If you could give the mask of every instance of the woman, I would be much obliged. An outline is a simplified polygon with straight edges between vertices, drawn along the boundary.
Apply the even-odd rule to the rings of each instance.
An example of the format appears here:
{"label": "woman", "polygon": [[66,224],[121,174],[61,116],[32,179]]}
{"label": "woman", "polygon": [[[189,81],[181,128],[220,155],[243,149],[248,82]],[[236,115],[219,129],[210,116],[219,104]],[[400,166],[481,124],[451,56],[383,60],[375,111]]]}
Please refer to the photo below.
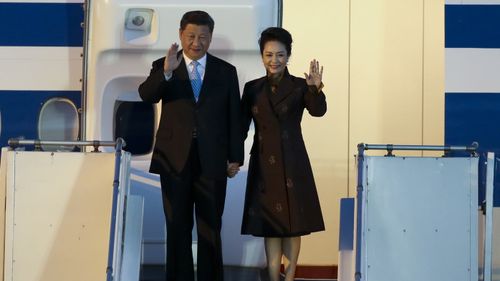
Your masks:
{"label": "woman", "polygon": [[305,73],[305,79],[289,75],[287,68],[287,63],[291,53],[292,38],[289,32],[281,28],[271,27],[262,32],[259,42],[262,59],[267,75],[258,79],[246,83],[242,99],[244,138],[246,138],[251,121],[254,121],[255,133],[250,159],[242,227],[242,234],[250,234],[255,236],[264,237],[268,269],[271,281],[278,281],[282,256],[284,256],[285,272],[285,280],[293,281],[300,247],[300,236],[325,229],[312,171],[301,133],[301,120],[305,108],[313,116],[323,116],[326,111],[325,95],[322,91],[322,75],[323,69],[316,60],[311,61],[309,73]]}

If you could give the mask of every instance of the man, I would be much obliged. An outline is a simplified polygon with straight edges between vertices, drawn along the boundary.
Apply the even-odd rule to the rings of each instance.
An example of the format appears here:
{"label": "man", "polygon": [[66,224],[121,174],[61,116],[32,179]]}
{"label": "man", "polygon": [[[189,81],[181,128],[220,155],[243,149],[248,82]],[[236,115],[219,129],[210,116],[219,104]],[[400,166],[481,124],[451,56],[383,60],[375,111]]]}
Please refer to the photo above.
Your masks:
{"label": "man", "polygon": [[184,14],[180,23],[179,36],[183,50],[178,51],[178,44],[172,44],[165,57],[154,61],[149,77],[139,87],[140,96],[145,102],[156,103],[162,101],[162,111],[150,168],[150,172],[160,174],[164,209],[167,225],[167,281],[194,281],[192,252],[193,204],[195,211],[198,237],[197,268],[197,281],[212,281],[223,280],[223,269],[220,231],[226,191],[227,176],[234,177],[243,161],[243,142],[241,136],[239,86],[235,66],[207,53],[212,37],[214,22],[210,15],[203,11],[191,11]]}

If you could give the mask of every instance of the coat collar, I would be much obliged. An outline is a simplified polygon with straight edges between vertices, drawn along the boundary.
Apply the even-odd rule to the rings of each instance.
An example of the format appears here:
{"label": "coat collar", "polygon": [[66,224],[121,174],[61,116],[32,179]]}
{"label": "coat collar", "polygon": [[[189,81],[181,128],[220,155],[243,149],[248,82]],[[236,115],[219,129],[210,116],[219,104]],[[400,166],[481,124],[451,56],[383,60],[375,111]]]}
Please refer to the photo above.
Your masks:
{"label": "coat collar", "polygon": [[280,81],[278,85],[277,92],[272,94],[271,87],[269,80],[265,77],[267,85],[267,90],[270,101],[274,108],[277,105],[289,96],[292,92],[294,87],[294,83],[293,82],[292,77],[289,73],[287,68],[285,68],[283,76]]}

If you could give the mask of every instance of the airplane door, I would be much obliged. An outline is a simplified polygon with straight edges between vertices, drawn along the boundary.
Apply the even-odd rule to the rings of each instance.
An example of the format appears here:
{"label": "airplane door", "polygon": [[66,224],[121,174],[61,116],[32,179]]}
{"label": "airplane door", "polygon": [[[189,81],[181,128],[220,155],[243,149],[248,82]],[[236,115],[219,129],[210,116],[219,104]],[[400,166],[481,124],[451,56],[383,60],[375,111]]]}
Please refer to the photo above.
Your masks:
{"label": "airplane door", "polygon": [[[178,33],[180,19],[186,11],[198,9],[207,11],[215,20],[215,28],[209,52],[228,61],[237,67],[241,90],[245,82],[266,74],[262,64],[257,40],[261,31],[268,27],[281,25],[282,1],[258,0],[240,0],[236,1],[214,0],[209,1],[195,0],[143,0],[139,1],[125,0],[110,0],[106,1],[86,1],[86,37],[84,45],[84,87],[82,135],[84,139],[114,140],[118,137],[123,137],[127,143],[127,148],[132,154],[131,193],[141,195],[144,199],[143,264],[163,264],[165,259],[165,226],[163,214],[159,176],[148,173],[155,132],[158,125],[161,106],[142,103],[137,90],[140,83],[145,80],[150,70],[152,61],[165,55],[167,48],[174,42],[179,42]],[[247,236],[241,236],[240,231],[246,176],[246,165],[237,177],[228,181],[228,187],[222,233],[225,264],[253,266],[264,266],[264,255],[261,241]],[[196,248],[196,233],[193,233],[193,248]],[[246,142],[246,152],[251,144]],[[248,140],[252,139],[251,131]]]}

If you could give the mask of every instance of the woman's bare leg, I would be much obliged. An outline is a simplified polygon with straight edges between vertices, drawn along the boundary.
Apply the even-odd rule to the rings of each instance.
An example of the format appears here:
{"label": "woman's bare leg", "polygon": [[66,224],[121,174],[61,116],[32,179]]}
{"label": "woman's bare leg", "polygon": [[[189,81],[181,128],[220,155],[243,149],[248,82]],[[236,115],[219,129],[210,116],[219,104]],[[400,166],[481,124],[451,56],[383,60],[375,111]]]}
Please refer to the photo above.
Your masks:
{"label": "woman's bare leg", "polygon": [[284,255],[285,277],[285,281],[293,281],[294,279],[299,252],[300,252],[301,238],[300,236],[296,237],[291,237],[283,238],[282,243],[283,251]]}
{"label": "woman's bare leg", "polygon": [[282,249],[282,238],[266,237],[264,240],[265,244],[265,248],[267,261],[267,267],[270,281],[279,281],[280,270],[281,266],[281,261],[283,252]]}

